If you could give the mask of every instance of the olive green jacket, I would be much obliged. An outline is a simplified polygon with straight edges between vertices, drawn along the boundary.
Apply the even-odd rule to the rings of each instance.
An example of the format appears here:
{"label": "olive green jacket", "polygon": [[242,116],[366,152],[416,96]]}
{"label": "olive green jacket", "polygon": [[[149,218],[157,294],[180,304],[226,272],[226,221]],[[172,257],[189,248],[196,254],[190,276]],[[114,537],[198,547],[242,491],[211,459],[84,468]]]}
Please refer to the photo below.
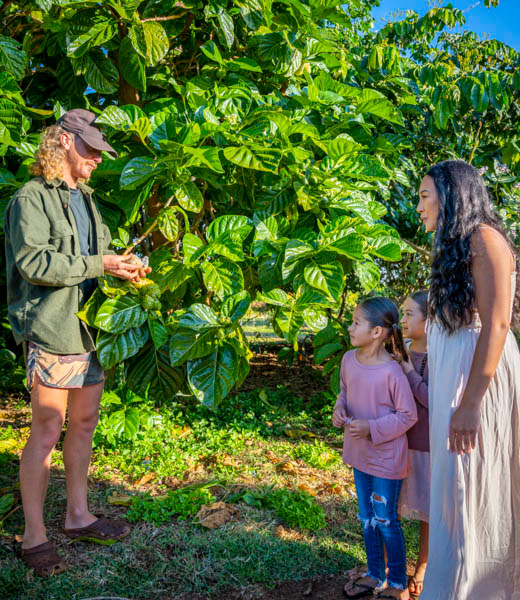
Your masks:
{"label": "olive green jacket", "polygon": [[104,273],[102,256],[113,252],[108,249],[111,239],[108,228],[103,224],[98,210],[92,199],[92,189],[85,185],[77,185],[83,193],[91,214],[90,240],[91,256],[81,256],[79,238],[74,216],[70,208],[70,193],[68,185],[62,180],[48,181],[38,176],[27,183],[16,192],[7,207],[4,220],[6,258],[8,315],[16,342],[31,341],[50,352],[58,354],[81,354],[95,349],[95,343],[91,331],[75,314],[85,301],[80,283],[87,279],[101,277]]}

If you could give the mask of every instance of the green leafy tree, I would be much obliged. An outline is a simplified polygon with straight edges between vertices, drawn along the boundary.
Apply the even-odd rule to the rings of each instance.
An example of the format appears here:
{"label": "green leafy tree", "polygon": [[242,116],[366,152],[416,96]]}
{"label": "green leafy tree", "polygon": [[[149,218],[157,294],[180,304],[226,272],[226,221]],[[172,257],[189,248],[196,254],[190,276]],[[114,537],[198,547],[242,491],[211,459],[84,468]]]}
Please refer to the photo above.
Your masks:
{"label": "green leafy tree", "polygon": [[337,383],[338,359],[347,342],[341,326],[351,291],[368,292],[392,280],[391,263],[412,265],[412,249],[426,244],[414,212],[414,189],[427,164],[439,159],[457,155],[487,169],[501,206],[514,223],[512,207],[518,198],[516,186],[520,153],[516,147],[518,54],[496,41],[482,42],[471,34],[455,35],[444,31],[465,21],[462,13],[450,7],[432,9],[421,19],[413,12],[373,34],[370,12],[377,0],[343,3],[333,0],[213,0],[209,2],[138,0],[75,1],[71,0],[6,1],[0,9],[0,196],[3,202],[28,178],[28,167],[38,143],[40,129],[68,109],[81,106],[95,111],[120,158],[106,158],[91,178],[104,217],[114,233],[114,245],[127,253],[135,249],[149,257],[154,285],[141,289],[106,276],[80,316],[98,330],[99,358],[106,368],[125,362],[127,382],[133,391],[163,400],[182,390],[213,408],[248,375],[249,350],[240,322],[255,298],[272,306],[274,330],[295,347],[304,324],[317,334],[317,358]]}

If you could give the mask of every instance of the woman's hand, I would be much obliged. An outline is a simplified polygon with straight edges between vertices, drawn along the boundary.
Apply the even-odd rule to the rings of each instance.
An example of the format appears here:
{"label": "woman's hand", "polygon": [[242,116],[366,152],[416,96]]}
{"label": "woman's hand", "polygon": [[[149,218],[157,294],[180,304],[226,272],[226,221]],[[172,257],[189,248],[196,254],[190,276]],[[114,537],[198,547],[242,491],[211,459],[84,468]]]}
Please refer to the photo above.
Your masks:
{"label": "woman's hand", "polygon": [[362,439],[370,437],[370,429],[368,420],[354,420],[349,424],[349,429],[350,433],[354,439]]}
{"label": "woman's hand", "polygon": [[449,437],[449,441],[450,451],[455,452],[460,455],[464,454],[468,454],[476,447],[476,437],[478,429],[480,425],[480,406],[465,406],[462,402],[453,414],[450,422]]}
{"label": "woman's hand", "polygon": [[332,420],[334,427],[340,428],[344,427],[347,417],[346,411],[344,407],[340,405],[335,407],[333,414]]}

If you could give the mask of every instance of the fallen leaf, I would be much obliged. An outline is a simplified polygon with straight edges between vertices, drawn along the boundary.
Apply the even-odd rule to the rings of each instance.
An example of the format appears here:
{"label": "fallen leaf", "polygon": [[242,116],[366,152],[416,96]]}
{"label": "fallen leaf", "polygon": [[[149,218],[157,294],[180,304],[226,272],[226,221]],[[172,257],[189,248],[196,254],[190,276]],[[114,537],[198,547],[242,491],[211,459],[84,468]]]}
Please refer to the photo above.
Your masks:
{"label": "fallen leaf", "polygon": [[316,493],[316,491],[306,483],[303,483],[298,485],[298,489],[302,491],[310,494],[314,496]]}
{"label": "fallen leaf", "polygon": [[237,464],[236,463],[235,459],[229,455],[225,454],[221,454],[218,461],[221,465],[226,466],[233,467]]}
{"label": "fallen leaf", "polygon": [[316,436],[315,434],[309,431],[302,429],[297,429],[287,428],[283,430],[284,434],[291,439],[311,438],[315,438]]}
{"label": "fallen leaf", "polygon": [[238,512],[238,510],[234,507],[221,501],[218,501],[209,505],[203,505],[196,516],[196,522],[203,527],[210,529],[215,529],[225,524],[235,517]]}
{"label": "fallen leaf", "polygon": [[18,534],[15,534],[15,541],[19,543],[22,543],[23,541],[23,536]]}
{"label": "fallen leaf", "polygon": [[270,450],[266,450],[265,452],[265,456],[272,462],[276,464],[276,463],[280,463],[282,459],[276,456],[276,454]]}
{"label": "fallen leaf", "polygon": [[179,478],[171,476],[168,476],[164,477],[163,482],[168,488],[174,489],[180,486],[181,481]]}
{"label": "fallen leaf", "polygon": [[138,486],[144,485],[148,483],[154,479],[155,477],[155,473],[153,472],[146,472],[136,484]]}
{"label": "fallen leaf", "polygon": [[289,461],[285,461],[280,463],[277,467],[280,470],[286,473],[292,474],[296,474],[297,472],[297,468],[293,462]]}
{"label": "fallen leaf", "polygon": [[14,439],[10,438],[11,439],[1,440],[0,443],[0,452],[8,451],[9,450],[13,449],[18,445],[18,441]]}
{"label": "fallen leaf", "polygon": [[333,482],[327,482],[322,486],[321,491],[325,493],[329,493],[337,495],[341,495],[342,493],[342,486],[337,483]]}
{"label": "fallen leaf", "polygon": [[129,506],[132,498],[132,496],[128,495],[122,495],[115,493],[112,494],[112,495],[107,498],[108,503],[112,505],[121,506]]}

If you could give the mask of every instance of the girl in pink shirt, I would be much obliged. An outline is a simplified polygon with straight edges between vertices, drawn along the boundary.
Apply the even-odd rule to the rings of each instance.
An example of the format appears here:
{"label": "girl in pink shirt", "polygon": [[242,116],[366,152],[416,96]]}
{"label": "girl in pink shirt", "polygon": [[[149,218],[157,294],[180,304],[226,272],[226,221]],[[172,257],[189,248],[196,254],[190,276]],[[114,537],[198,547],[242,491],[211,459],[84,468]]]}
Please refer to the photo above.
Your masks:
{"label": "girl in pink shirt", "polygon": [[[408,444],[406,432],[417,420],[417,411],[410,385],[400,366],[393,358],[392,353],[396,351],[408,361],[408,357],[399,325],[399,312],[394,303],[386,298],[374,297],[365,300],[356,307],[349,331],[351,343],[358,348],[347,352],[343,357],[340,375],[340,391],[333,415],[333,426],[345,428],[343,460],[353,468],[359,508],[359,518],[362,523],[368,566],[367,573],[346,584],[344,591],[348,598],[359,598],[379,592],[376,598],[409,600],[406,572],[406,546],[397,510],[399,496],[403,479],[408,475]],[[386,576],[385,549],[387,553],[388,577]]]}

